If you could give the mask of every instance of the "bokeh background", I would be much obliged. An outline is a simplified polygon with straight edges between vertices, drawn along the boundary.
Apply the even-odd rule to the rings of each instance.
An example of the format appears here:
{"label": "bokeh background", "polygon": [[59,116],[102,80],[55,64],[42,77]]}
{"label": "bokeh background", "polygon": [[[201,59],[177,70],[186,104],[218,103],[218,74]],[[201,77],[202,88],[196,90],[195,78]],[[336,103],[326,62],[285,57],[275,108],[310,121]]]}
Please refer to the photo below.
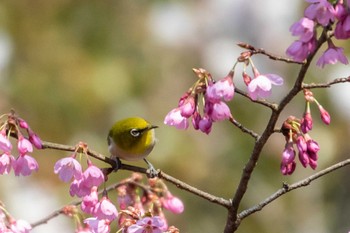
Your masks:
{"label": "bokeh background", "polygon": [[[206,68],[217,80],[225,76],[242,50],[235,45],[240,40],[283,56],[286,49],[294,40],[288,30],[290,25],[301,17],[306,4],[302,1],[276,0],[257,0],[149,1],[120,0],[88,1],[53,0],[49,1],[7,0],[0,2],[0,113],[7,113],[12,108],[31,125],[43,140],[73,145],[80,141],[87,142],[91,149],[107,154],[106,135],[113,121],[129,116],[141,116],[160,127],[157,131],[158,142],[149,159],[155,166],[176,177],[203,190],[225,198],[231,198],[253,145],[253,140],[228,122],[216,123],[209,136],[191,129],[181,131],[163,124],[165,114],[177,105],[177,101],[196,79],[191,70],[194,66]],[[349,168],[344,168],[325,177],[300,190],[287,194],[252,216],[243,221],[238,232],[269,232],[304,233],[348,232],[350,228],[349,218],[350,208]],[[65,152],[46,150],[33,153],[40,166],[39,172],[29,177],[16,177],[12,174],[0,177],[0,198],[15,217],[34,222],[73,200],[68,194],[69,185],[60,182],[53,172],[53,165],[59,159],[69,154]],[[316,106],[312,106],[315,123],[311,136],[321,144],[318,170],[349,157],[349,122],[350,112],[349,97],[350,89],[348,83],[325,90],[314,90],[315,96],[332,115],[332,124],[327,127],[321,123]],[[280,135],[273,135],[266,146],[249,185],[241,210],[260,202],[282,186],[283,182],[293,183],[310,175],[315,171],[303,168],[299,163],[293,176],[285,177],[280,174],[279,165],[285,139]],[[186,208],[182,215],[167,214],[170,225],[175,225],[183,232],[222,232],[226,219],[226,210],[190,194],[184,192],[169,184],[170,190],[183,200]],[[271,111],[237,95],[229,105],[235,118],[247,127],[261,133]],[[261,73],[275,73],[284,77],[286,85],[275,89],[271,101],[278,101],[296,77],[298,66],[275,62],[256,55],[253,60]],[[349,67],[341,64],[318,69],[313,61],[306,82],[321,82],[349,75]],[[34,233],[49,232],[74,232],[74,222],[67,217],[61,216],[33,230]],[[303,96],[299,95],[282,114],[279,124],[290,115],[301,116],[304,108]],[[109,182],[117,181],[131,174],[126,171],[119,171]],[[236,85],[244,89],[238,68],[235,79]],[[344,42],[335,42],[339,46],[344,46],[349,55],[350,46]]]}

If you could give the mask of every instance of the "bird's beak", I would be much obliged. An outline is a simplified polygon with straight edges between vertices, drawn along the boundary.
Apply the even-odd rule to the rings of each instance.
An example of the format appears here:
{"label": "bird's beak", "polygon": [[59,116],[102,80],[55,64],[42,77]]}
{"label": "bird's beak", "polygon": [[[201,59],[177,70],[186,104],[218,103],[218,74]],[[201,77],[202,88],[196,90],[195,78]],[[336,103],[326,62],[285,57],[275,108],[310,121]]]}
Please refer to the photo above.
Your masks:
{"label": "bird's beak", "polygon": [[158,128],[158,126],[152,125],[151,124],[148,128],[148,130],[155,129],[153,128]]}
{"label": "bird's beak", "polygon": [[150,125],[145,128],[139,130],[142,132],[148,131],[159,127],[154,125]]}

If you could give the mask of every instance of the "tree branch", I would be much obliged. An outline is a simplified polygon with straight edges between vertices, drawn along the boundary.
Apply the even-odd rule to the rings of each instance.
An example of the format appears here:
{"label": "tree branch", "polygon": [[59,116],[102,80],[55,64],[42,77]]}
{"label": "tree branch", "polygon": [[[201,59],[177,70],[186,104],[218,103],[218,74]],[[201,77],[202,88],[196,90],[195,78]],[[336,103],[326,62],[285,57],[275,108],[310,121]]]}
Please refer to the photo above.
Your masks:
{"label": "tree branch", "polygon": [[252,100],[247,93],[236,87],[235,88],[235,92],[245,97],[251,101],[267,107],[271,109],[272,110],[276,110],[277,106],[275,103],[271,103],[265,100]]}
{"label": "tree branch", "polygon": [[301,62],[297,61],[287,58],[275,55],[271,53],[267,52],[262,48],[256,48],[253,46],[249,44],[241,42],[240,41],[237,45],[243,48],[250,50],[250,51],[252,55],[257,54],[262,54],[273,60],[287,62],[285,63],[289,63],[300,64],[301,65],[305,64],[305,62]]}
{"label": "tree branch", "polygon": [[252,214],[263,209],[264,207],[278,198],[283,195],[291,191],[308,185],[313,181],[318,179],[327,174],[335,171],[350,164],[350,159],[347,159],[331,166],[312,175],[300,181],[290,185],[284,183],[282,188],[278,190],[273,194],[258,204],[250,208],[245,210],[238,214],[238,216],[239,222],[240,221]]}
{"label": "tree branch", "polygon": [[228,120],[232,123],[232,124],[239,128],[243,133],[247,133],[248,134],[254,138],[256,141],[259,137],[259,135],[253,131],[245,127],[240,123],[237,121],[232,117]]}
{"label": "tree branch", "polygon": [[[230,233],[236,231],[240,224],[240,220],[237,215],[240,204],[247,190],[249,181],[252,174],[260,157],[261,152],[270,136],[275,132],[274,128],[280,114],[288,103],[302,90],[302,85],[304,78],[313,58],[323,43],[327,41],[328,36],[327,33],[327,29],[324,29],[319,39],[318,39],[315,51],[309,55],[305,62],[303,62],[297,77],[293,86],[286,96],[281,100],[277,108],[273,110],[268,123],[262,135],[258,139],[255,144],[252,152],[248,161],[243,170],[239,184],[234,194],[231,207],[228,212],[226,224],[224,231],[226,233]],[[252,50],[256,49],[248,44],[248,49]],[[264,51],[260,51],[261,53],[266,54]]]}
{"label": "tree branch", "polygon": [[[177,187],[209,201],[216,204],[229,208],[231,205],[230,201],[220,197],[210,194],[192,186],[171,176],[160,170],[158,170],[158,177],[167,181],[173,184]],[[95,158],[107,163],[112,166],[108,168],[103,168],[107,174],[114,172],[117,165],[115,161],[99,153],[89,149],[86,151],[89,155]],[[77,148],[73,146],[59,144],[50,142],[42,141],[43,149],[52,149],[57,150],[70,151],[74,152]],[[127,170],[147,174],[147,169],[140,167],[127,164],[121,163],[120,170]]]}
{"label": "tree branch", "polygon": [[187,184],[161,171],[160,171],[158,175],[158,177],[163,179],[171,183],[172,183],[179,188],[187,191],[205,199],[211,202],[222,206],[226,208],[227,208],[231,207],[231,203],[230,201],[223,198],[221,198],[205,192]]}
{"label": "tree branch", "polygon": [[321,88],[328,88],[335,84],[346,83],[346,82],[350,82],[350,76],[347,77],[339,78],[333,80],[326,83],[320,83],[316,84],[314,83],[308,84],[304,84],[303,82],[302,87],[304,89]]}

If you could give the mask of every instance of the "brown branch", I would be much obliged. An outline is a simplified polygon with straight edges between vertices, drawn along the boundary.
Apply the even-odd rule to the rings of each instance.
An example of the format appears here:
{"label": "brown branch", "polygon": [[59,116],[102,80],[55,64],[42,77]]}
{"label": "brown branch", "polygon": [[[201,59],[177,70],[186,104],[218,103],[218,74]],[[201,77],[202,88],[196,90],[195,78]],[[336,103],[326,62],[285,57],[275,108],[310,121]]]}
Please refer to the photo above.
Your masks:
{"label": "brown branch", "polygon": [[257,103],[267,107],[271,109],[272,110],[276,110],[277,106],[275,103],[271,103],[265,100],[257,99],[259,100],[252,100],[247,93],[236,87],[235,88],[235,92],[245,97],[251,101],[255,103]]}
{"label": "brown branch", "polygon": [[267,52],[262,48],[256,48],[253,46],[249,44],[241,42],[240,41],[237,45],[243,48],[250,50],[251,54],[252,55],[257,54],[261,54],[266,56],[270,59],[278,61],[282,61],[288,63],[300,64],[301,65],[305,64],[305,62],[301,62],[297,61],[287,58],[275,55],[271,53]]}
{"label": "brown branch", "polygon": [[[190,185],[171,176],[160,170],[158,170],[158,178],[161,178],[173,184],[177,187],[209,201],[216,204],[223,206],[227,208],[231,205],[230,201],[224,199],[213,195],[203,191]],[[115,161],[97,152],[88,149],[87,152],[89,155],[95,158],[107,163],[111,165],[111,167],[102,169],[108,174],[114,171],[117,165]],[[76,147],[49,142],[43,141],[43,149],[53,149],[57,150],[70,151],[74,152],[76,149]],[[127,170],[147,174],[147,169],[140,167],[127,164],[121,163],[120,170]]]}
{"label": "brown branch", "polygon": [[237,121],[232,117],[228,120],[232,123],[232,124],[239,128],[243,133],[246,133],[253,137],[256,140],[258,140],[259,136],[258,134],[251,130],[245,127],[240,123]]}
{"label": "brown branch", "polygon": [[171,183],[172,183],[179,188],[185,190],[211,202],[222,206],[226,208],[228,208],[231,206],[231,202],[230,201],[223,198],[218,197],[200,190],[181,181],[165,173],[160,171],[158,175],[158,177],[163,179]]}
{"label": "brown branch", "polygon": [[273,194],[258,204],[250,208],[245,210],[238,214],[238,216],[237,220],[240,221],[252,214],[263,209],[265,206],[274,201],[281,196],[291,191],[308,185],[315,180],[316,180],[327,174],[335,171],[350,164],[350,159],[347,159],[331,166],[312,175],[300,181],[290,185],[284,183],[282,188],[278,190]]}
{"label": "brown branch", "polygon": [[[55,143],[44,141],[42,141],[42,149],[52,149],[64,151],[68,151],[72,152],[76,151],[77,147],[77,146],[64,145],[62,144]],[[116,167],[116,162],[108,157],[89,149],[87,149],[87,154],[99,160],[109,164],[113,167]]]}
{"label": "brown branch", "polygon": [[[62,214],[63,214],[63,208],[65,207],[63,207],[59,209],[52,212],[52,213],[45,217],[37,221],[30,224],[32,228],[34,228],[40,225],[46,224],[51,220],[56,217]],[[80,202],[79,203],[80,205]]]}
{"label": "brown branch", "polygon": [[339,78],[337,78],[335,79],[326,83],[316,83],[318,84],[313,83],[309,84],[304,84],[303,82],[302,87],[304,89],[321,88],[328,88],[335,84],[346,83],[346,82],[350,82],[350,76],[347,77]]}
{"label": "brown branch", "polygon": [[258,139],[255,144],[252,152],[248,161],[243,170],[239,184],[234,194],[232,201],[232,205],[228,212],[224,233],[230,233],[236,231],[240,224],[240,219],[238,219],[238,209],[243,198],[247,190],[249,181],[252,174],[260,157],[261,152],[270,136],[275,132],[275,125],[278,119],[280,114],[285,107],[302,89],[302,84],[311,62],[316,53],[323,43],[327,41],[328,36],[327,33],[327,29],[324,29],[319,39],[318,39],[315,51],[308,56],[305,63],[301,63],[302,65],[299,72],[298,76],[292,88],[288,93],[281,101],[277,108],[273,110],[268,123],[262,135]]}

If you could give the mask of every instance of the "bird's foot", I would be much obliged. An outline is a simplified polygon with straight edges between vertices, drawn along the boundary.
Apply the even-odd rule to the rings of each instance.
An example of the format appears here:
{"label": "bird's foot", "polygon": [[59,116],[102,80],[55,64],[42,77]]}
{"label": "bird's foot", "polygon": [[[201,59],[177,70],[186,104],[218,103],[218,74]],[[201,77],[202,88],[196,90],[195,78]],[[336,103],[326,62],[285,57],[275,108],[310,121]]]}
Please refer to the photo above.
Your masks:
{"label": "bird's foot", "polygon": [[113,157],[113,159],[111,156],[111,160],[112,158],[115,162],[114,172],[116,172],[121,168],[122,164],[121,160],[117,157]]}
{"label": "bird's foot", "polygon": [[144,159],[145,162],[147,163],[148,167],[147,171],[146,171],[148,178],[153,178],[158,176],[158,172],[154,167],[148,160]]}

